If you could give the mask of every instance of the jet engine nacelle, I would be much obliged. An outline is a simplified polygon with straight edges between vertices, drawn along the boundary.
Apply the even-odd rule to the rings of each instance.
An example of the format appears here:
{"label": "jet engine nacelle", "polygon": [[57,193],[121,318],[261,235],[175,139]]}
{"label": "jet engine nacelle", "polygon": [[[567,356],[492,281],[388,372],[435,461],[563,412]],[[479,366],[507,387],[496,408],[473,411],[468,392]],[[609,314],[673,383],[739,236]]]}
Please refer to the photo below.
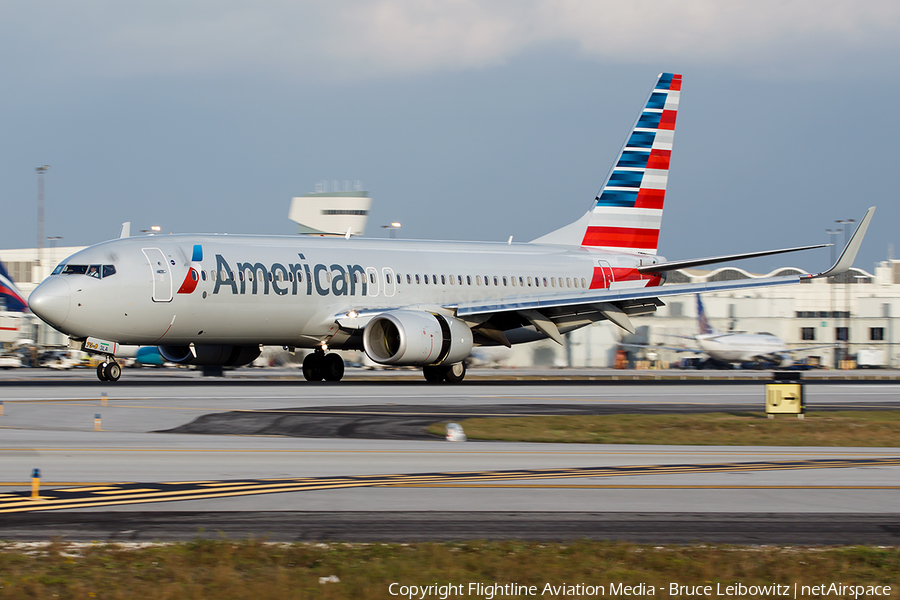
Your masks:
{"label": "jet engine nacelle", "polygon": [[212,366],[227,366],[231,367],[242,366],[250,363],[260,355],[260,347],[256,345],[194,345],[193,352],[190,346],[158,346],[160,354],[166,361],[178,364],[187,365]]}
{"label": "jet engine nacelle", "polygon": [[461,361],[469,355],[473,347],[473,337],[470,329],[465,323],[455,318],[429,312],[408,310],[397,310],[383,313],[372,318],[365,328],[363,334],[363,343],[366,354],[374,361],[381,364],[422,366],[440,364],[453,364]]}

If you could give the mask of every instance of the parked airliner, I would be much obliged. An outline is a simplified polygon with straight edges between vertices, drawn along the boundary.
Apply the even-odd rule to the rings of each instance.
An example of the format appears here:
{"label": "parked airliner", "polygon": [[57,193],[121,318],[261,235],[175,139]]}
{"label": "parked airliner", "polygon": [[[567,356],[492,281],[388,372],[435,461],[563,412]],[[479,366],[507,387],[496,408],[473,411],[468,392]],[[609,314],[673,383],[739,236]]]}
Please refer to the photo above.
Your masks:
{"label": "parked airliner", "polygon": [[[464,360],[476,345],[509,345],[546,338],[562,343],[562,334],[604,319],[633,332],[629,315],[652,313],[668,295],[799,283],[801,276],[663,286],[667,271],[823,246],[819,245],[671,262],[656,254],[682,80],[679,74],[660,75],[597,197],[581,219],[528,243],[490,243],[284,236],[182,235],[127,237],[98,244],[68,257],[29,296],[32,312],[71,338],[71,345],[107,357],[97,370],[100,380],[117,381],[121,371],[114,358],[117,344],[156,345],[166,362],[231,367],[248,364],[259,355],[261,344],[313,349],[302,365],[306,380],[340,381],[345,367],[340,355],[328,349],[363,349],[377,364],[421,366],[427,381],[461,382],[465,375]],[[850,268],[873,213],[870,208],[833,268],[810,278],[832,275]]]}
{"label": "parked airliner", "polygon": [[792,349],[779,337],[767,332],[752,333],[740,331],[717,332],[709,323],[700,295],[697,293],[697,305],[699,334],[688,338],[695,341],[700,348],[696,350],[685,348],[641,345],[646,348],[666,349],[682,352],[702,352],[710,357],[702,366],[715,368],[719,367],[730,368],[735,364],[752,363],[761,367],[769,366],[780,367],[790,366],[794,361],[792,353],[834,346],[833,344],[818,345]]}

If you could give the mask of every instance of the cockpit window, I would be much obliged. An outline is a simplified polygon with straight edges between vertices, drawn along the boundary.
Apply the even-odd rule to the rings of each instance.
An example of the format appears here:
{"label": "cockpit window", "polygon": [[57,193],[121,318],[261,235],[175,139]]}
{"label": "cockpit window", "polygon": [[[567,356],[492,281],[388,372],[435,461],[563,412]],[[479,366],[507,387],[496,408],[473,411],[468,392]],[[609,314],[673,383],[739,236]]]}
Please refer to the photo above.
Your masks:
{"label": "cockpit window", "polygon": [[107,277],[115,274],[116,270],[114,265],[100,265],[98,264],[92,265],[61,264],[54,270],[53,274],[72,275],[85,275],[99,279]]}
{"label": "cockpit window", "polygon": [[65,263],[61,263],[52,271],[51,275],[55,275],[60,274],[65,266]]}

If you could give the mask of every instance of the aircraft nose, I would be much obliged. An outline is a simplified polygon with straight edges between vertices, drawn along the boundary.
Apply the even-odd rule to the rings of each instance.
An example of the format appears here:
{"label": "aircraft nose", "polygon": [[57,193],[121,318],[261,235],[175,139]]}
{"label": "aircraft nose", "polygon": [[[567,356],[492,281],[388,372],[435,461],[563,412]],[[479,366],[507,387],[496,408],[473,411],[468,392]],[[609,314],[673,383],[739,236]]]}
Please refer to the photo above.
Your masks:
{"label": "aircraft nose", "polygon": [[41,283],[31,294],[28,301],[29,307],[36,315],[49,324],[56,327],[61,326],[68,316],[70,304],[70,288],[68,282],[62,277],[52,277]]}

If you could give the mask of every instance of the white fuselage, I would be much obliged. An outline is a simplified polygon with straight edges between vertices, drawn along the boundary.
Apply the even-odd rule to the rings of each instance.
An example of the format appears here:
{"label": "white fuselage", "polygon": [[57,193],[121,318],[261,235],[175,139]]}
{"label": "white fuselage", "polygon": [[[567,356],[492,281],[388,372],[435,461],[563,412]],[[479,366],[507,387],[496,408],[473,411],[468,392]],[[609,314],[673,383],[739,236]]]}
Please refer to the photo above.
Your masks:
{"label": "white fuselage", "polygon": [[700,348],[711,357],[719,361],[732,363],[751,362],[761,359],[780,360],[780,355],[786,353],[788,349],[784,341],[773,335],[767,334],[729,333],[713,333],[711,334],[702,334],[695,337]]}
{"label": "white fuselage", "polygon": [[[42,317],[59,330],[75,338],[95,337],[123,344],[260,344],[311,347],[327,342],[336,349],[343,345],[335,315],[356,311],[374,311],[410,307],[426,310],[445,310],[461,302],[486,301],[604,288],[660,285],[661,277],[637,273],[635,266],[665,260],[660,257],[607,252],[597,249],[529,244],[442,242],[276,236],[174,235],[119,239],[95,245],[71,256],[36,291]],[[116,272],[97,278],[80,271],[82,266],[113,266]]]}

